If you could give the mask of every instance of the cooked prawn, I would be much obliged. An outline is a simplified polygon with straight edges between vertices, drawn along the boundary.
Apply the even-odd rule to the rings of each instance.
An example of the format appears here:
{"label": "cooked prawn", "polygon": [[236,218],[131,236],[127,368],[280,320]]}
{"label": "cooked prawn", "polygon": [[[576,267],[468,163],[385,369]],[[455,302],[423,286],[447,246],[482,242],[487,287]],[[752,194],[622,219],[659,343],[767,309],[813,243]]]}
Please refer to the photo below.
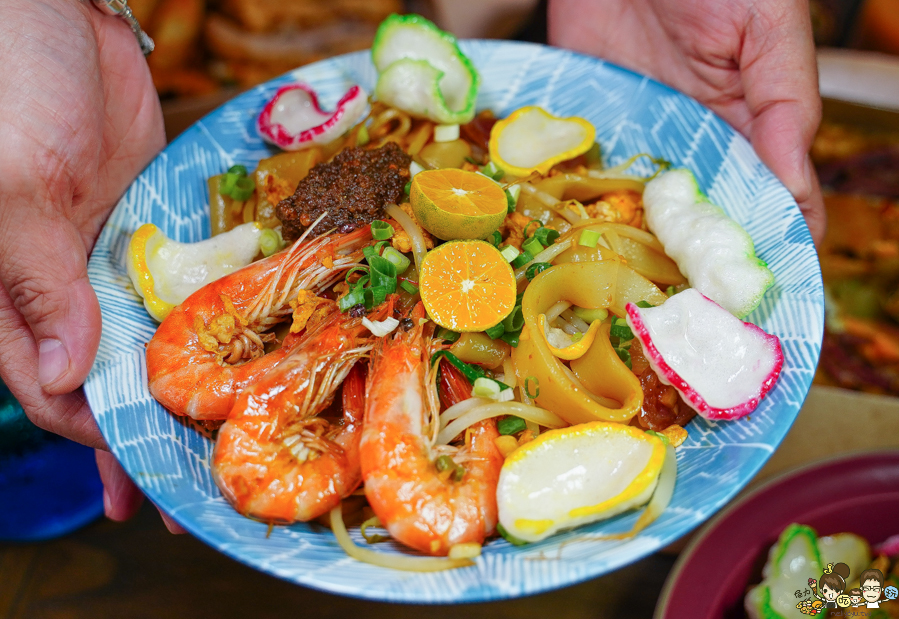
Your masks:
{"label": "cooked prawn", "polygon": [[[241,393],[228,419],[219,430],[212,466],[213,477],[221,491],[239,513],[270,522],[287,523],[310,520],[332,509],[361,483],[359,448],[364,410],[365,372],[358,360],[372,348],[368,338],[360,338],[360,319],[337,313],[315,330],[278,365]],[[341,381],[343,385],[343,418],[334,424],[316,415],[328,407]]]}
{"label": "cooked prawn", "polygon": [[289,304],[303,289],[318,293],[338,281],[346,271],[359,263],[363,256],[361,250],[371,239],[370,225],[348,234],[327,234],[308,242],[302,237],[288,250],[251,264],[200,289],[172,311],[160,325],[146,348],[149,391],[162,405],[178,415],[187,415],[195,419],[225,419],[232,408],[238,394],[286,357],[303,338],[293,333],[286,336],[279,349],[266,353],[265,344],[276,338],[270,331],[274,325],[289,318],[291,311]]}
{"label": "cooked prawn", "polygon": [[[395,539],[415,549],[434,555],[446,555],[454,545],[467,542],[481,543],[494,532],[497,520],[496,489],[503,458],[493,442],[498,435],[493,419],[472,426],[462,447],[436,446],[436,435],[439,422],[437,397],[435,388],[436,368],[429,368],[429,357],[434,348],[425,327],[419,326],[380,341],[372,352],[366,394],[366,408],[360,453],[366,497],[381,522]],[[451,470],[438,471],[436,461],[440,456],[450,456],[457,467],[465,467],[460,480]]]}

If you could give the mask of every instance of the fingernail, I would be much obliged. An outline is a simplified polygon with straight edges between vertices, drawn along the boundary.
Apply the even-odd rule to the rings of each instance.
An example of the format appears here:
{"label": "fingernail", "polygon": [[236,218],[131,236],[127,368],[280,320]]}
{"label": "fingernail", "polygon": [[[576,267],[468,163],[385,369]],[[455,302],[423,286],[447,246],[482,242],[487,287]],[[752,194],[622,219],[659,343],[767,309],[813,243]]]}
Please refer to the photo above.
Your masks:
{"label": "fingernail", "polygon": [[53,383],[57,380],[67,371],[69,364],[67,352],[64,346],[59,340],[48,338],[40,341],[39,346],[39,360],[38,375],[39,381],[42,386],[47,386]]}
{"label": "fingernail", "polygon": [[110,496],[105,487],[103,493],[103,497],[104,513],[108,519],[111,517],[112,505]]}

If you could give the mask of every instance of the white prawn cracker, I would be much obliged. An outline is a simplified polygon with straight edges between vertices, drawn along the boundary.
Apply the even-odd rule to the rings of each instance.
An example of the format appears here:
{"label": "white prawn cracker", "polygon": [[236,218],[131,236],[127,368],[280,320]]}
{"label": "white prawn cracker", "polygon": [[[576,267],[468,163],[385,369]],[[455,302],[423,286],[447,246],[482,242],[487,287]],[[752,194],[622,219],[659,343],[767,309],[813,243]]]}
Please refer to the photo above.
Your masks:
{"label": "white prawn cracker", "polygon": [[774,277],[767,264],[756,256],[753,241],[747,232],[701,192],[694,176],[689,170],[679,169],[664,173],[647,183],[643,197],[645,215],[647,224],[694,288],[738,317],[746,316],[757,307],[765,293],[774,284]]}

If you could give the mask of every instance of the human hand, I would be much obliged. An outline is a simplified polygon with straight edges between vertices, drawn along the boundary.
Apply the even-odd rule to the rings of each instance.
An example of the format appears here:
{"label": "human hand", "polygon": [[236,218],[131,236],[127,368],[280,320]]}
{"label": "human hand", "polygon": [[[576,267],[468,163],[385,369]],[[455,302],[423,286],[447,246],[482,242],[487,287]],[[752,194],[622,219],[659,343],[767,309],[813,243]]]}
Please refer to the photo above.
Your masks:
{"label": "human hand", "polygon": [[[99,343],[101,320],[98,302],[87,276],[87,258],[108,214],[125,189],[165,143],[161,110],[144,58],[130,29],[119,19],[101,14],[87,3],[73,0],[3,0],[0,8],[0,248],[0,375],[36,425],[101,450],[106,446],[79,387],[90,370]],[[107,514],[116,519],[128,518],[139,506],[139,493],[108,453],[97,455],[107,494]]]}
{"label": "human hand", "polygon": [[784,183],[799,204],[816,244],[824,237],[825,218],[822,195],[808,154],[821,114],[813,41],[807,0],[735,0],[729,3],[712,0],[549,0],[549,43],[600,57],[651,76],[690,95],[712,109],[750,140],[759,156]]}

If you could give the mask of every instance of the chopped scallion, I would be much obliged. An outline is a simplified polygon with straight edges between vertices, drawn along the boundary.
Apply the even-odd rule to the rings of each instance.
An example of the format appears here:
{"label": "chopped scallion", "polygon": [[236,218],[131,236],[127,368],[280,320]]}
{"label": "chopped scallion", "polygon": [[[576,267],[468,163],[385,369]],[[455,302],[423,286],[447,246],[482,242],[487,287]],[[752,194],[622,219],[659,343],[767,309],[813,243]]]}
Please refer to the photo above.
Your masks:
{"label": "chopped scallion", "polygon": [[526,422],[521,418],[510,414],[497,422],[497,428],[500,435],[509,435],[516,434],[523,431],[527,428]]}
{"label": "chopped scallion", "polygon": [[261,231],[259,242],[260,249],[264,256],[269,256],[275,253],[281,249],[283,245],[283,241],[278,231],[270,228],[266,228]]}
{"label": "chopped scallion", "polygon": [[582,246],[588,247],[595,248],[597,244],[601,234],[593,230],[586,229],[581,232],[578,243]]}
{"label": "chopped scallion", "polygon": [[545,248],[543,244],[535,237],[531,237],[524,241],[522,245],[522,249],[527,252],[533,255],[539,254]]}
{"label": "chopped scallion", "polygon": [[418,293],[418,288],[410,282],[406,280],[401,280],[399,284],[402,289],[408,293],[413,295]]}
{"label": "chopped scallion", "polygon": [[526,250],[521,253],[509,262],[513,268],[519,268],[526,265],[533,260],[533,255],[529,251]]}
{"label": "chopped scallion", "polygon": [[654,307],[652,304],[647,301],[643,300],[640,301],[635,304],[639,308],[650,308]]}
{"label": "chopped scallion", "polygon": [[546,227],[542,227],[535,230],[533,237],[538,240],[542,244],[547,247],[553,244],[558,239],[560,235],[559,231]]}
{"label": "chopped scallion", "polygon": [[520,185],[513,185],[505,190],[506,195],[507,199],[507,213],[511,213],[515,211],[520,194],[521,190]]}
{"label": "chopped scallion", "polygon": [[632,369],[632,363],[631,356],[628,350],[624,348],[614,348],[619,357],[629,369]]}
{"label": "chopped scallion", "polygon": [[520,338],[521,330],[513,332],[507,332],[502,335],[500,339],[508,344],[513,348],[517,348]]}
{"label": "chopped scallion", "polygon": [[615,318],[612,323],[610,330],[610,336],[619,338],[623,341],[631,340],[635,336],[625,320],[620,318]]}
{"label": "chopped scallion", "polygon": [[518,249],[511,245],[507,245],[500,250],[502,255],[508,262],[512,262],[520,253]]}
{"label": "chopped scallion", "polygon": [[524,325],[524,319],[521,305],[516,305],[510,314],[503,320],[502,324],[505,332],[520,332]]}
{"label": "chopped scallion", "polygon": [[446,341],[453,342],[457,341],[460,337],[460,333],[458,333],[442,327],[441,327],[435,332],[435,337],[442,339]]}
{"label": "chopped scallion", "polygon": [[472,394],[475,397],[480,397],[494,399],[499,396],[501,390],[497,381],[490,378],[482,377],[476,379],[473,385]]}
{"label": "chopped scallion", "polygon": [[391,262],[395,267],[397,275],[404,273],[411,264],[411,260],[393,247],[386,247],[383,252],[382,257]]}
{"label": "chopped scallion", "polygon": [[501,234],[497,231],[493,231],[490,236],[486,237],[486,241],[497,247],[502,240]]}
{"label": "chopped scallion", "polygon": [[456,465],[451,456],[447,455],[440,455],[435,461],[435,465],[438,471],[441,472],[448,470],[454,469]]}
{"label": "chopped scallion", "polygon": [[[539,381],[536,377],[528,376],[525,380],[524,386],[526,395],[531,399],[535,399],[539,397],[540,390],[539,389]],[[531,392],[531,384],[535,385],[534,386],[534,393]]]}
{"label": "chopped scallion", "polygon": [[493,327],[487,329],[483,332],[487,335],[492,339],[496,339],[500,337],[506,331],[502,322],[501,322]]}
{"label": "chopped scallion", "polygon": [[370,137],[367,125],[363,123],[357,133],[356,142],[356,146],[364,146],[370,141]]}
{"label": "chopped scallion", "polygon": [[372,237],[376,240],[385,240],[391,238],[394,233],[394,228],[386,222],[379,220],[375,220],[371,222],[371,229]]}
{"label": "chopped scallion", "polygon": [[483,167],[481,171],[486,175],[496,181],[498,181],[503,178],[504,174],[505,174],[503,170],[496,165],[492,160],[488,164]]}
{"label": "chopped scallion", "polygon": [[248,173],[247,168],[241,164],[237,164],[230,167],[227,172],[230,174],[235,174],[239,176],[246,176]]}

